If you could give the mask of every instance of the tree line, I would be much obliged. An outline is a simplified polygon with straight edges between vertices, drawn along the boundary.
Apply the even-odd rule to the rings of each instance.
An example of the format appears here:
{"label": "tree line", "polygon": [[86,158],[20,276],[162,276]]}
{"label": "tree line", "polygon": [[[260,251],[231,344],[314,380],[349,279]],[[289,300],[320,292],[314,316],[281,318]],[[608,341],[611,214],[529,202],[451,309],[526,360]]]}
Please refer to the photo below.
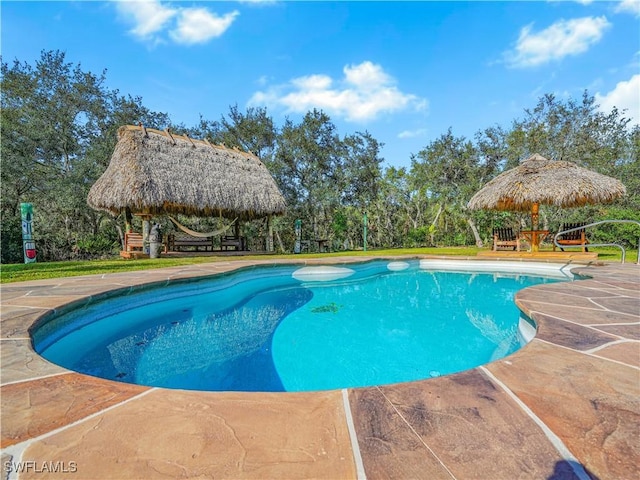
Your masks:
{"label": "tree line", "polygon": [[[126,124],[140,124],[250,151],[259,157],[271,172],[287,201],[288,211],[273,222],[276,250],[293,251],[295,219],[302,219],[304,239],[328,239],[332,249],[357,249],[363,246],[363,214],[368,218],[368,247],[374,248],[481,245],[489,241],[492,227],[527,225],[529,215],[512,212],[468,211],[465,204],[487,181],[534,153],[558,160],[569,160],[587,168],[620,179],[627,187],[627,196],[612,205],[596,205],[566,210],[550,207],[541,207],[541,224],[552,231],[565,221],[609,219],[640,219],[640,127],[615,108],[610,112],[601,112],[593,97],[586,90],[580,99],[544,95],[508,127],[491,126],[478,130],[473,139],[455,135],[452,127],[410,157],[410,168],[384,167],[380,143],[367,131],[341,135],[325,111],[311,110],[298,122],[287,119],[278,127],[265,108],[249,108],[243,111],[235,104],[216,121],[201,117],[196,126],[172,123],[169,114],[148,110],[140,97],[123,94],[105,86],[106,70],[97,75],[67,61],[62,51],[43,51],[33,66],[15,59],[10,65],[0,58],[1,118],[1,263],[22,262],[20,202],[34,204],[34,235],[40,261],[95,258],[118,254],[124,220],[90,208],[86,202],[89,189],[108,166],[116,141],[117,128]],[[630,224],[612,224],[593,231],[594,241],[618,241],[637,248],[638,232]],[[253,249],[264,248],[266,222],[257,219],[241,226]],[[181,217],[182,222],[202,231],[218,225],[221,219]],[[167,219],[158,218],[165,233],[173,227]]]}

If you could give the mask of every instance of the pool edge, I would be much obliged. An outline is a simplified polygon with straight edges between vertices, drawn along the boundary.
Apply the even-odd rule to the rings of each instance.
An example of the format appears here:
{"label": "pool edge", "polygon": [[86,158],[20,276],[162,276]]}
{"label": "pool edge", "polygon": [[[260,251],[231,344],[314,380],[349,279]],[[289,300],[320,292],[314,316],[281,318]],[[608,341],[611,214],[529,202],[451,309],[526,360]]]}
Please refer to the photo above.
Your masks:
{"label": "pool edge", "polygon": [[[555,427],[554,432],[560,438],[571,440],[567,446],[588,471],[603,478],[618,476],[630,468],[630,462],[638,463],[638,452],[632,436],[628,432],[621,437],[627,439],[621,445],[626,444],[632,455],[619,459],[615,451],[605,451],[604,455],[595,452],[582,442],[573,440],[576,432],[583,427],[571,425],[558,433],[555,419],[558,413],[549,412],[549,406],[539,392],[540,386],[535,387],[520,378],[534,375],[534,371],[525,372],[519,376],[513,374],[513,365],[524,365],[531,363],[536,366],[535,356],[542,352],[551,352],[568,363],[587,360],[589,366],[613,371],[607,388],[607,379],[597,379],[602,385],[595,384],[593,396],[603,389],[610,390],[612,381],[620,391],[621,386],[628,385],[611,403],[619,405],[613,411],[616,418],[627,424],[638,425],[638,404],[628,405],[629,394],[638,395],[637,386],[632,384],[629,392],[626,370],[631,368],[636,379],[638,366],[634,365],[633,350],[625,353],[624,349],[637,348],[637,327],[629,327],[631,338],[623,341],[619,331],[612,336],[611,331],[603,331],[604,327],[580,326],[588,331],[586,336],[574,321],[566,322],[558,312],[558,304],[550,301],[551,296],[563,297],[562,289],[560,293],[548,291],[529,293],[518,299],[519,307],[528,310],[528,314],[540,325],[543,336],[533,340],[534,351],[527,347],[515,353],[514,358],[508,357],[511,367],[504,359],[486,367],[503,382],[523,401],[542,418]],[[435,472],[445,472],[448,468],[460,477],[479,468],[484,468],[488,472],[492,468],[499,468],[499,472],[508,473],[510,466],[493,467],[478,456],[463,462],[452,453],[430,443],[432,433],[424,430],[424,421],[414,421],[407,411],[403,411],[399,399],[408,392],[418,391],[421,396],[426,395],[423,381],[404,385],[370,389],[348,390],[354,412],[354,419],[362,452],[365,471],[372,478],[377,473],[389,472],[396,468],[408,468],[412,465],[430,469]],[[21,323],[32,322],[35,314],[56,308],[80,297],[80,282],[73,278],[67,279],[58,279],[53,287],[47,282],[32,282],[3,284],[0,289],[3,293],[2,298],[3,393],[8,392],[12,395],[3,395],[2,412],[3,446],[9,441],[13,430],[33,426],[39,411],[37,407],[27,408],[21,405],[19,390],[25,389],[34,394],[34,398],[45,395],[39,386],[48,378],[59,376],[69,377],[69,373],[63,370],[51,373],[44,365],[42,370],[37,369],[38,360],[25,344],[28,338]],[[331,450],[336,457],[329,461],[317,452],[309,455],[309,462],[300,464],[295,458],[289,459],[284,449],[278,449],[265,453],[266,456],[259,460],[259,452],[263,447],[251,453],[258,470],[245,470],[227,471],[225,475],[233,477],[248,477],[250,471],[260,471],[268,475],[276,473],[292,478],[300,478],[311,475],[316,476],[326,475],[330,471],[355,478],[356,472],[354,465],[345,467],[345,462],[340,459],[352,446],[340,444],[339,448]],[[582,267],[575,265],[581,270],[590,275],[588,289],[579,288],[593,294],[604,295],[609,303],[613,297],[613,305],[607,304],[608,312],[612,311],[616,298],[620,304],[620,292],[625,292],[626,297],[638,302],[639,271],[637,267],[609,265],[598,267]],[[395,440],[391,455],[371,454],[373,448],[363,436],[362,415],[368,418],[377,411],[388,412],[408,434]],[[89,282],[94,289],[119,284],[125,280],[129,284],[144,283],[154,276],[167,279],[167,274],[175,274],[175,278],[185,275],[197,276],[211,274],[213,270],[220,270],[199,265],[190,270],[187,266],[171,270],[163,269],[154,273],[147,272],[133,272],[129,275],[117,274],[117,279],[100,276],[101,280]],[[74,455],[78,458],[86,458],[85,448],[74,451],[63,450],[51,450],[54,437],[64,437],[65,431],[43,439],[35,434],[29,440],[20,442],[23,459],[34,458],[44,461],[56,455],[66,456],[67,461],[71,461],[70,455]],[[173,392],[166,392],[161,389],[154,389],[151,395],[136,399],[110,410],[101,417],[106,421],[103,431],[104,435],[108,432],[107,419],[117,424],[118,412],[126,413],[135,407],[144,409],[144,402],[152,399],[162,406],[169,408],[158,398],[163,396],[172,397]],[[449,392],[452,383],[477,382],[478,389],[488,388],[485,380],[477,370],[468,374],[457,374],[447,377],[458,377],[459,381],[454,378],[428,380],[430,387],[436,388],[436,382],[443,392]],[[59,381],[60,389],[54,397],[54,403],[59,403],[60,410],[68,411],[68,399],[73,397],[75,392],[80,392],[79,385],[83,380],[73,377],[76,383]],[[535,425],[525,424],[531,438],[537,438],[540,443],[540,458],[534,462],[539,472],[552,460],[554,450],[544,443],[544,439],[537,434]],[[575,396],[576,402],[580,407],[588,408],[592,399],[586,392],[571,392],[567,390],[566,396]],[[301,436],[290,433],[292,439],[300,437],[300,441],[307,442],[316,438],[326,438],[320,435],[315,423],[310,433]],[[372,391],[371,400],[364,412],[355,396],[362,399],[365,391]],[[117,468],[112,458],[107,455],[99,462],[106,470]],[[287,393],[274,395],[299,395],[302,403],[309,403],[309,399],[318,395],[315,391],[307,394],[291,394]],[[175,461],[182,462],[193,468],[194,461],[182,456],[175,450]],[[589,303],[593,299],[583,292],[571,291],[571,299],[585,298]],[[71,429],[82,430],[90,420],[81,420],[69,427],[68,435]],[[326,263],[330,259],[323,258],[302,262],[294,261],[289,263],[317,264]],[[147,467],[135,459],[130,458],[141,476]],[[248,402],[261,405],[257,397],[262,394],[245,394]],[[566,306],[568,316],[577,308],[587,308],[576,304],[577,300]],[[628,303],[622,305],[620,314],[633,317],[633,313],[628,311],[630,307]],[[325,439],[331,446],[346,440],[333,436]],[[486,436],[495,428],[487,428],[487,423],[477,423]],[[100,446],[99,438],[87,437],[87,446],[95,445]],[[150,437],[148,432],[145,437],[148,443],[160,442],[162,437]],[[406,446],[418,441],[421,450],[407,450]],[[333,412],[336,408],[333,398],[325,407]],[[17,450],[10,447],[3,452],[3,457],[8,452],[15,457]],[[558,334],[558,324],[561,328],[562,336],[558,336],[560,344],[555,344],[553,340]],[[286,422],[289,429],[304,429],[305,425],[290,425]],[[202,395],[229,396],[224,393],[213,393],[203,392]],[[505,399],[499,399],[501,403],[505,402],[510,412],[514,407]],[[33,287],[43,285],[39,295],[34,293]],[[344,258],[334,257],[335,263],[347,263]],[[108,391],[119,390],[113,385],[103,386]],[[395,258],[426,258],[427,256],[413,256],[392,257]],[[603,414],[595,411],[584,411],[597,417]],[[496,444],[496,448],[502,444],[495,437],[491,437]],[[553,462],[561,462],[567,460],[559,456]],[[469,399],[470,405],[477,404],[479,400]],[[82,404],[75,404],[73,408],[82,410]],[[239,425],[243,423],[241,418],[236,418],[232,416]],[[493,450],[487,451],[487,458],[491,459]],[[17,411],[20,417],[8,418],[9,413],[14,416]],[[287,435],[279,437],[286,445]],[[272,403],[268,403],[267,410],[275,408]],[[607,298],[612,290],[618,294]],[[217,403],[208,398],[204,403]],[[398,463],[399,458],[404,458],[408,461]],[[115,382],[103,381],[111,384],[120,385]],[[20,290],[25,292],[24,296],[19,295]],[[4,296],[7,291],[11,291],[11,295]],[[18,344],[22,344],[21,348],[13,348]],[[279,466],[273,466],[274,458]],[[387,424],[381,431],[391,427]],[[359,261],[363,261],[362,257],[355,257]],[[273,425],[279,430],[283,426]],[[339,419],[332,414],[329,418]],[[607,335],[616,339],[610,341]],[[624,411],[632,417],[625,417]],[[81,394],[76,400],[82,401]],[[162,409],[156,414],[163,415]],[[423,454],[415,454],[423,449]],[[343,402],[339,395],[338,403]],[[14,378],[7,382],[5,378]],[[228,268],[235,269],[235,264]],[[606,310],[601,309],[602,316]],[[567,330],[565,323],[571,327]],[[395,394],[402,395],[396,399]],[[451,404],[456,403],[452,397]],[[526,454],[522,452],[515,456]],[[375,418],[384,418],[379,415]],[[433,411],[438,410],[433,406]],[[277,414],[274,418],[280,418]]]}

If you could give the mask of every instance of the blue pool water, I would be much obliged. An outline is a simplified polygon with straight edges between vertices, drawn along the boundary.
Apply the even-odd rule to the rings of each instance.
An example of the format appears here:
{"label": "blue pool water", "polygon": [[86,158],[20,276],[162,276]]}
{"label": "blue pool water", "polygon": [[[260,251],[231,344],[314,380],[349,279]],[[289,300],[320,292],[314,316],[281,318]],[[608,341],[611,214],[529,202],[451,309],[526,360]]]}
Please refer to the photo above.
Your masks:
{"label": "blue pool water", "polygon": [[220,276],[161,287],[151,287],[125,292],[46,318],[32,334],[35,348],[44,358],[72,370],[117,381],[172,388],[220,391],[307,391],[386,384],[428,378],[469,369],[510,354],[523,345],[518,329],[520,313],[513,301],[515,292],[526,287],[559,279],[545,277],[475,272],[463,273],[431,270],[418,262],[375,262],[337,267],[313,267],[285,266],[253,268]]}

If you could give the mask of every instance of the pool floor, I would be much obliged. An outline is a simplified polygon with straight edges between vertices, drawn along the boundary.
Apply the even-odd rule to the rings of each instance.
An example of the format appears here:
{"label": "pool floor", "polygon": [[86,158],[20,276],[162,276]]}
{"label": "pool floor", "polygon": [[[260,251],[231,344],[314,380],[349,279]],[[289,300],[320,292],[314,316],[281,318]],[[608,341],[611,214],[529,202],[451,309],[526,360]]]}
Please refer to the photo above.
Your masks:
{"label": "pool floor", "polygon": [[[517,293],[516,303],[540,325],[537,337],[523,349],[502,360],[458,374],[421,381],[369,388],[295,393],[200,392],[141,387],[80,375],[49,363],[33,352],[27,330],[31,324],[50,309],[116,288],[204,275],[272,261],[227,260],[205,264],[146,271],[7,284],[1,285],[1,440],[3,473],[7,467],[23,471],[8,478],[309,478],[348,479],[352,478],[501,479],[638,478],[640,461],[640,268],[636,265],[575,266],[577,272],[594,277],[588,280],[541,285]],[[323,264],[365,260],[329,257],[313,261]]]}

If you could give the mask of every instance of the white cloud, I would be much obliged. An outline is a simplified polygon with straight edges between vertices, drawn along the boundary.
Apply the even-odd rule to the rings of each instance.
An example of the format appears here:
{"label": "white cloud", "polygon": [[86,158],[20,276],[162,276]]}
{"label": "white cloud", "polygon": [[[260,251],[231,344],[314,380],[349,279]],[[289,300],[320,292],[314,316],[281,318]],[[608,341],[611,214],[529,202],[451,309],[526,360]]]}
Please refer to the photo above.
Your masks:
{"label": "white cloud", "polygon": [[420,128],[422,129],[412,130],[405,130],[401,132],[397,135],[398,138],[403,139],[408,138],[412,138],[424,136],[427,132],[427,128]]}
{"label": "white cloud", "polygon": [[239,3],[244,4],[252,5],[265,6],[269,5],[268,6],[276,4],[279,0],[237,0]]}
{"label": "white cloud", "polygon": [[604,31],[612,25],[603,17],[587,17],[565,21],[561,20],[541,31],[536,33],[532,31],[532,25],[528,25],[521,30],[518,41],[513,51],[507,52],[505,56],[508,64],[513,67],[519,68],[534,67],[571,55],[575,55],[585,52],[592,45],[596,43],[602,38]]}
{"label": "white cloud", "polygon": [[176,15],[177,11],[174,9],[165,7],[158,0],[150,0],[128,1],[116,1],[117,9],[124,17],[131,19],[134,24],[131,33],[142,39],[150,39],[152,35],[160,31],[170,19]]}
{"label": "white cloud", "polygon": [[615,11],[617,13],[630,13],[636,16],[636,17],[640,17],[640,0],[622,0],[617,4]]}
{"label": "white cloud", "polygon": [[[594,0],[572,0],[575,1],[577,3],[584,5],[588,5],[594,2]],[[547,2],[552,3],[559,3],[567,1],[565,0],[547,0]]]}
{"label": "white cloud", "polygon": [[391,113],[409,109],[424,110],[428,102],[414,95],[401,92],[395,84],[395,80],[385,72],[380,65],[365,61],[358,65],[348,65],[343,68],[344,78],[337,81],[326,75],[316,74],[292,79],[287,84],[274,86],[255,93],[249,101],[249,105],[264,105],[283,108],[288,112],[297,113],[304,113],[314,108],[342,117],[349,121],[362,122],[373,120],[383,113]]}
{"label": "white cloud", "polygon": [[231,12],[221,17],[203,8],[187,8],[180,11],[176,28],[170,32],[170,36],[178,43],[189,44],[204,43],[213,38],[221,36],[231,25],[240,12],[236,11]]}
{"label": "white cloud", "polygon": [[596,103],[600,104],[600,110],[606,113],[610,113],[615,106],[620,111],[626,110],[624,116],[631,119],[631,124],[640,124],[640,74],[636,74],[630,80],[619,82],[613,90],[605,94],[596,93],[595,96]]}
{"label": "white cloud", "polygon": [[309,76],[296,78],[291,81],[292,85],[303,91],[305,90],[310,91],[316,92],[326,90],[330,88],[332,83],[332,79],[325,75],[311,75]]}
{"label": "white cloud", "polygon": [[207,42],[213,38],[221,36],[231,25],[240,12],[234,11],[220,16],[204,8],[169,7],[159,0],[115,0],[117,11],[134,27],[129,31],[138,39],[155,44],[167,41],[166,35],[175,42],[188,45]]}
{"label": "white cloud", "polygon": [[269,78],[269,77],[265,75],[261,75],[256,81],[257,84],[261,86],[264,86],[268,84]]}

